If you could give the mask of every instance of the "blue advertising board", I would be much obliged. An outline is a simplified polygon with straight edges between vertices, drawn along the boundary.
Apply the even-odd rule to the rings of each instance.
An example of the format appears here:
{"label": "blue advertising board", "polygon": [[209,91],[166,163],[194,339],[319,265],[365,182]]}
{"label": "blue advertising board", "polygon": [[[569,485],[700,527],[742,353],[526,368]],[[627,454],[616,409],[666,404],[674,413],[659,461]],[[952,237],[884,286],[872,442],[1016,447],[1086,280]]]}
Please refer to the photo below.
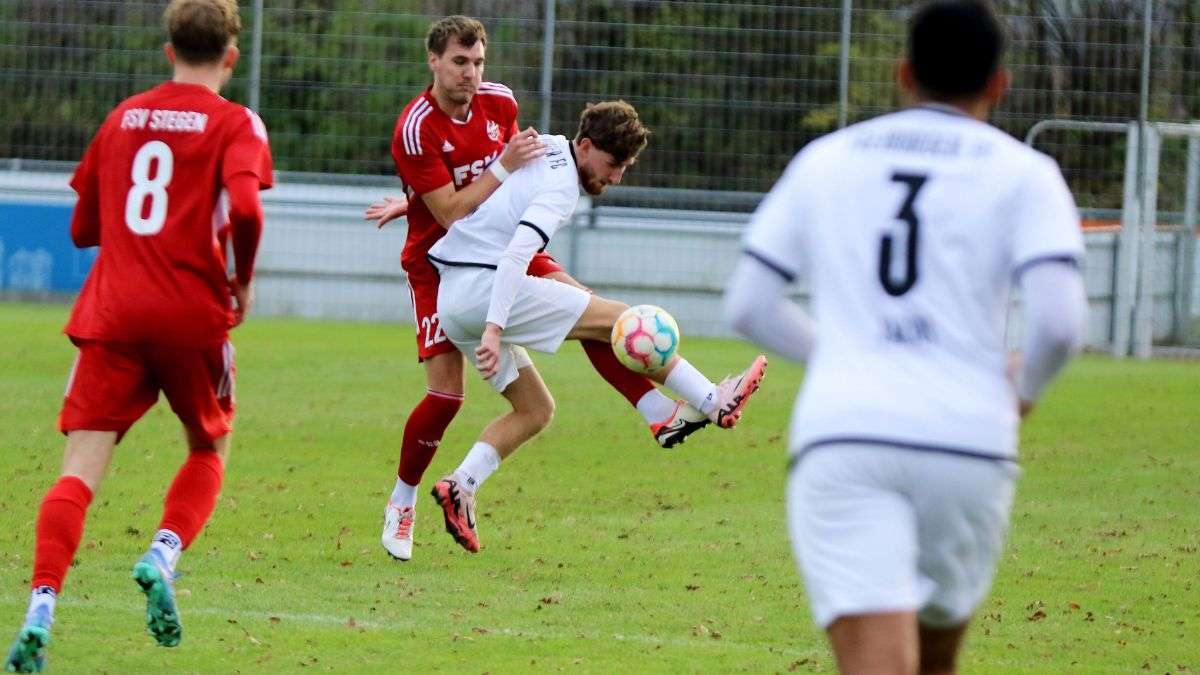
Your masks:
{"label": "blue advertising board", "polygon": [[78,292],[98,253],[99,248],[77,249],[71,241],[69,230],[72,207],[67,205],[43,205],[0,201],[0,291],[43,293]]}

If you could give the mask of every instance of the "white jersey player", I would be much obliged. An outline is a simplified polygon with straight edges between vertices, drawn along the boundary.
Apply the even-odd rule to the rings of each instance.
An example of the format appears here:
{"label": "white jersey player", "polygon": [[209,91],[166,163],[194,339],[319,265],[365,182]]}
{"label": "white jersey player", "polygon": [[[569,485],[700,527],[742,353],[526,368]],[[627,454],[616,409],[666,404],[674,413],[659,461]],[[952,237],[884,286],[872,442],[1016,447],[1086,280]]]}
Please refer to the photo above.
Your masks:
{"label": "white jersey player", "polygon": [[[512,411],[490,423],[457,470],[434,485],[433,494],[443,509],[447,531],[468,551],[479,551],[474,514],[474,492],[510,453],[549,423],[555,404],[524,348],[553,353],[565,339],[608,340],[617,318],[628,306],[560,282],[525,274],[530,260],[572,216],[580,189],[599,196],[608,184],[618,184],[650,136],[633,107],[621,100],[590,105],[583,112],[577,137],[542,136],[547,153],[516,171],[472,214],[456,222],[430,250],[429,259],[440,274],[438,309],[443,331],[512,406]],[[733,427],[763,377],[766,359],[760,355],[745,372],[715,385],[684,359],[677,356],[649,378],[676,392],[691,409],[677,416],[681,424]]]}
{"label": "white jersey player", "polygon": [[[772,350],[808,363],[804,387],[796,402],[789,439],[793,466],[787,491],[790,531],[817,622],[827,631],[844,672],[951,671],[964,626],[987,593],[1000,554],[1013,496],[1018,415],[1026,413],[1080,340],[1086,307],[1078,265],[1084,252],[1077,209],[1055,162],[982,121],[1008,84],[998,61],[1004,37],[988,5],[974,0],[942,1],[924,6],[912,19],[908,57],[898,74],[916,105],[825,136],[800,152],[756,212],[744,242],[746,254],[727,292],[727,310],[736,329]],[[1021,284],[1027,313],[1026,358],[1015,388],[1006,375],[1004,321],[1012,280]],[[814,319],[786,298],[785,287],[797,278],[808,279]]]}

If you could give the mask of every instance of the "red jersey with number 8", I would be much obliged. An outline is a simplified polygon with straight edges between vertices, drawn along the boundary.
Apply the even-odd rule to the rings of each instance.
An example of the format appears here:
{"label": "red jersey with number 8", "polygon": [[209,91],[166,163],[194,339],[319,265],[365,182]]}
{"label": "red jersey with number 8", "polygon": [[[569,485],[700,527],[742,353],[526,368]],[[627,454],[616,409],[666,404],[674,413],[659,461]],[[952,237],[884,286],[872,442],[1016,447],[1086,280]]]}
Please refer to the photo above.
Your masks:
{"label": "red jersey with number 8", "polygon": [[104,121],[75,172],[70,185],[82,195],[87,190],[98,195],[97,222],[85,224],[101,251],[80,292],[65,332],[73,338],[203,348],[224,342],[233,319],[224,242],[228,225],[228,199],[223,187],[233,176],[244,173],[257,177],[261,190],[272,186],[272,161],[265,127],[255,113],[198,85],[168,82],[123,101]]}

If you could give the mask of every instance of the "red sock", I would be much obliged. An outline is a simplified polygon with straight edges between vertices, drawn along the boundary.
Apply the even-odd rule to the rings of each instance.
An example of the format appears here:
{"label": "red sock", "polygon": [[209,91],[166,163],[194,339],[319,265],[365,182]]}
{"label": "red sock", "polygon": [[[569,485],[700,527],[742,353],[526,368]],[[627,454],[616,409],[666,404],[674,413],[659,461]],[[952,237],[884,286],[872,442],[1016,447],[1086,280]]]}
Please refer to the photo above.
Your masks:
{"label": "red sock", "polygon": [[400,461],[398,469],[398,477],[409,485],[418,485],[432,460],[445,431],[463,404],[463,396],[443,393],[427,390],[426,395],[411,412],[406,424],[403,436]]}
{"label": "red sock", "polygon": [[158,529],[169,529],[180,537],[184,550],[196,538],[213,512],[223,479],[223,466],[217,453],[212,448],[197,448],[189,451],[189,456],[176,475],[165,497],[163,516]]}
{"label": "red sock", "polygon": [[628,369],[618,361],[609,344],[601,341],[586,340],[581,343],[594,368],[606,382],[627,399],[631,405],[635,407],[640,399],[651,390],[655,388],[652,381]]}
{"label": "red sock", "polygon": [[58,593],[81,540],[87,508],[92,500],[93,493],[83,480],[74,476],[62,476],[49,490],[42,501],[37,521],[35,555],[31,587],[50,586]]}

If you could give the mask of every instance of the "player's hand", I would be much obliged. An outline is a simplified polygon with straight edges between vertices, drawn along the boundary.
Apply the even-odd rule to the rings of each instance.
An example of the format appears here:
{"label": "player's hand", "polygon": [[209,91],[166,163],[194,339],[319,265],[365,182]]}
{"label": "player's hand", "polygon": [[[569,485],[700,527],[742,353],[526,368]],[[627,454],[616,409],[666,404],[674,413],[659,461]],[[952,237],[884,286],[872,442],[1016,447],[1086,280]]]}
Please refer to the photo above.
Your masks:
{"label": "player's hand", "polygon": [[[1023,356],[1021,352],[1014,351],[1008,353],[1006,361],[1006,376],[1015,393],[1017,389],[1018,379],[1023,366]],[[1026,401],[1017,396],[1017,405],[1020,418],[1024,419],[1029,415],[1035,405],[1032,402]]]}
{"label": "player's hand", "polygon": [[498,160],[504,169],[510,173],[520,168],[530,161],[545,154],[546,150],[545,144],[541,142],[535,129],[530,127],[512,136]]}
{"label": "player's hand", "polygon": [[481,337],[480,345],[475,349],[476,361],[476,368],[485,379],[491,378],[498,372],[500,357],[500,338],[502,331],[496,324],[488,323]]}
{"label": "player's hand", "polygon": [[364,213],[364,220],[377,220],[377,228],[382,228],[385,224],[406,214],[410,203],[406,197],[394,197],[386,196],[383,203],[376,203],[369,206]]}
{"label": "player's hand", "polygon": [[231,293],[234,300],[234,327],[240,325],[244,320],[254,301],[253,283],[243,286],[237,279],[236,274],[229,277],[228,281]]}

